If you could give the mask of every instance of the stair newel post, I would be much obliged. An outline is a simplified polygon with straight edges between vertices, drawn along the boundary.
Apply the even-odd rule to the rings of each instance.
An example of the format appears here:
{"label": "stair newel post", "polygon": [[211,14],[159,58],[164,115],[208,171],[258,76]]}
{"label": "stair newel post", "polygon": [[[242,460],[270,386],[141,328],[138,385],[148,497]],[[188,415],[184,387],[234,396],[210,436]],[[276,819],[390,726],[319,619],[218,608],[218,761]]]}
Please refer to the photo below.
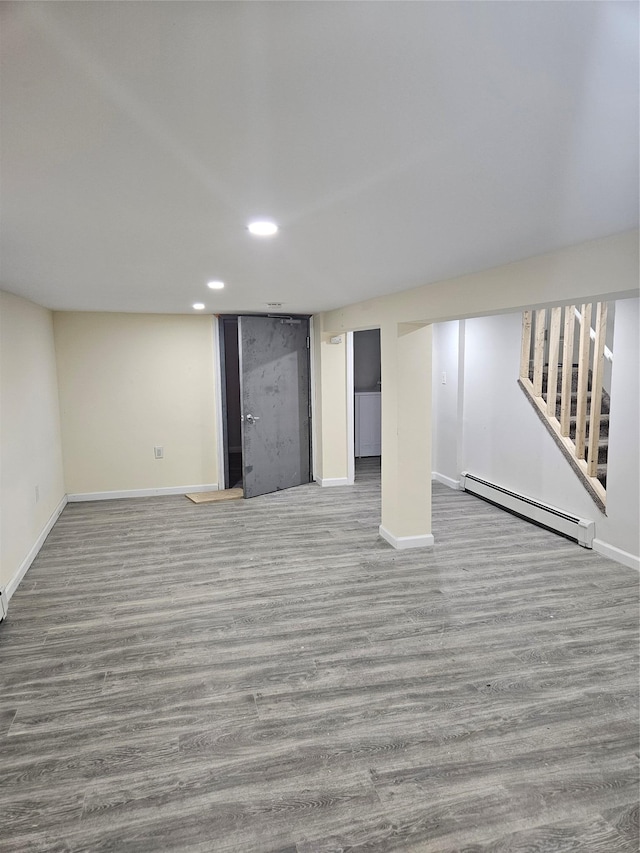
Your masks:
{"label": "stair newel post", "polygon": [[533,387],[535,396],[538,397],[542,396],[543,372],[544,360],[546,322],[546,309],[540,309],[535,311],[535,332],[534,355]]}
{"label": "stair newel post", "polygon": [[562,307],[556,307],[551,310],[549,336],[548,372],[547,387],[547,416],[551,418],[556,418],[556,403],[557,397],[558,375],[559,343]]}
{"label": "stair newel post", "polygon": [[531,355],[532,321],[532,311],[528,310],[523,312],[522,335],[521,355],[520,366],[520,379],[529,379]]}
{"label": "stair newel post", "polygon": [[597,306],[593,361],[588,451],[588,475],[594,478],[597,474],[603,387],[604,355],[607,321],[607,303],[599,303]]}
{"label": "stair newel post", "polygon": [[580,328],[578,368],[576,422],[575,454],[577,459],[585,459],[585,448],[587,413],[587,403],[589,376],[590,332],[592,307],[590,302],[581,305],[580,322]]}
{"label": "stair newel post", "polygon": [[573,353],[575,326],[575,305],[565,306],[562,365],[561,410],[560,424],[562,436],[568,437],[570,433],[570,414],[573,372]]}

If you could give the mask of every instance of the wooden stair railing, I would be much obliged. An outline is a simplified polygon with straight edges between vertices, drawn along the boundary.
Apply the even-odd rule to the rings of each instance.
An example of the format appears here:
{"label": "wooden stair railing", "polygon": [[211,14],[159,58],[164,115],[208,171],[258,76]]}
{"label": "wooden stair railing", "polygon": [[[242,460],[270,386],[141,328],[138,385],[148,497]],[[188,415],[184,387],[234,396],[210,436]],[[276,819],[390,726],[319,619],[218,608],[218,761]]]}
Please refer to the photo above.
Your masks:
{"label": "wooden stair railing", "polygon": [[[522,341],[519,384],[558,445],[603,513],[606,505],[606,468],[608,449],[608,429],[609,397],[603,387],[604,365],[605,358],[612,360],[613,356],[605,345],[607,322],[607,303],[595,303],[595,328],[592,328],[592,303],[586,303],[579,306],[572,305],[523,312]],[[576,318],[579,322],[579,336],[576,361],[575,346]]]}

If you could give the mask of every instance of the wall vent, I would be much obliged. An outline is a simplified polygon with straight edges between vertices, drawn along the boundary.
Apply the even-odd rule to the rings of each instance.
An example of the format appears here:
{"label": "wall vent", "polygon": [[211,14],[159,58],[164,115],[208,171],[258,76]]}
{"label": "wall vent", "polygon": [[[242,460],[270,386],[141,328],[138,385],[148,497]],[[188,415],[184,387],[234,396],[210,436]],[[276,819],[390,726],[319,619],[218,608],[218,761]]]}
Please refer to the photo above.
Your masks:
{"label": "wall vent", "polygon": [[531,498],[514,492],[465,472],[461,476],[460,488],[514,514],[573,540],[583,547],[591,549],[595,533],[595,521],[583,519]]}

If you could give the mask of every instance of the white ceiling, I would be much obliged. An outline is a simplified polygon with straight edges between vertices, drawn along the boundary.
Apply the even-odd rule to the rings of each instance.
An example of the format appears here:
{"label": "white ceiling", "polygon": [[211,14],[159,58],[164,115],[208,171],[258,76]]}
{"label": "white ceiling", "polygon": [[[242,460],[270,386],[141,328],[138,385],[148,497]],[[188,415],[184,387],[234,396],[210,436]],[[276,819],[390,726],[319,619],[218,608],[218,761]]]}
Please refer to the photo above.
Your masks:
{"label": "white ceiling", "polygon": [[[638,4],[627,2],[3,2],[2,11],[0,287],[55,309],[191,313],[193,301],[204,301],[208,312],[267,311],[266,302],[281,301],[286,312],[315,312],[512,261],[638,226]],[[278,237],[259,240],[246,233],[246,222],[256,215],[271,215],[282,227]],[[227,288],[216,294],[205,287],[210,278],[223,278]]]}

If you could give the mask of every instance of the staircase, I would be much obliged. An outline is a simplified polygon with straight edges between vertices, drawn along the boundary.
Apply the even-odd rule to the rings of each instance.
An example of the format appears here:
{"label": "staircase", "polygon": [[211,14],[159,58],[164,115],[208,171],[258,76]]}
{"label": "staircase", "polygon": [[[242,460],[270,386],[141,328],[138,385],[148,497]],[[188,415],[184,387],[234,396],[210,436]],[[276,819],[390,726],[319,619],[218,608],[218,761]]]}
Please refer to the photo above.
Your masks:
{"label": "staircase", "polygon": [[[574,305],[524,312],[521,363],[519,384],[547,429],[602,513],[606,515],[606,496],[610,398],[602,386],[605,357],[612,361],[613,355],[605,346],[607,303],[596,303],[596,329],[591,329],[592,304],[586,303],[578,309]],[[574,341],[574,330],[576,318],[580,326],[579,341]]]}
{"label": "staircase", "polygon": [[[610,402],[609,394],[603,388],[601,404],[600,428],[597,446],[597,463],[596,476],[606,491]],[[575,445],[577,427],[577,412],[578,365],[574,364],[571,368],[571,394],[569,412],[569,437]],[[590,425],[588,420],[585,427],[585,462],[589,462],[589,441]],[[548,365],[544,367],[542,395],[543,401],[547,402]],[[590,370],[587,394],[587,408],[590,409],[592,393],[592,373]],[[560,422],[561,412],[561,402],[556,400],[556,419]],[[558,376],[558,395],[561,391],[561,376]]]}

